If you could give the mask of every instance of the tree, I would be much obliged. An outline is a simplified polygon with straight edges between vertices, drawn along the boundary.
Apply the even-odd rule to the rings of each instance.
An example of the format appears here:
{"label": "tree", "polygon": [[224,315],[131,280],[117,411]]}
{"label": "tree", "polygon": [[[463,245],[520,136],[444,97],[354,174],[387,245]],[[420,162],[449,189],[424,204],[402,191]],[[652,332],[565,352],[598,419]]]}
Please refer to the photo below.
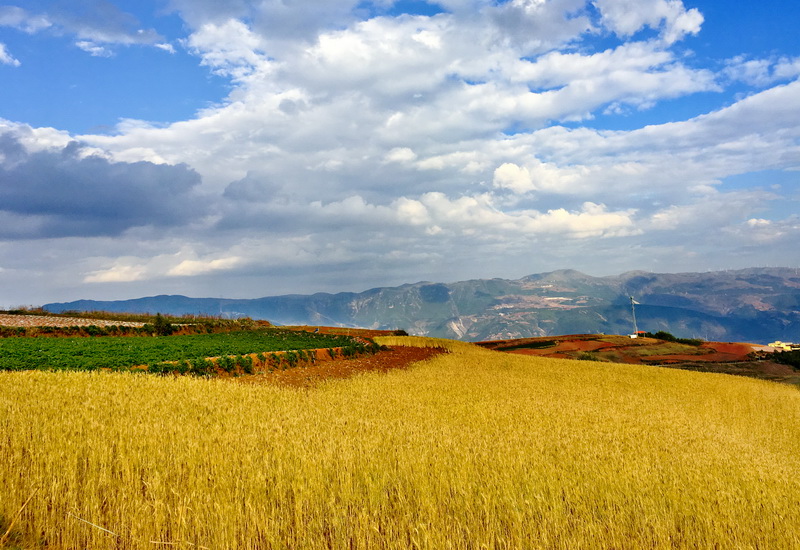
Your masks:
{"label": "tree", "polygon": [[177,328],[169,322],[166,318],[159,313],[157,313],[154,319],[153,324],[154,331],[157,335],[162,336],[167,336],[173,333]]}

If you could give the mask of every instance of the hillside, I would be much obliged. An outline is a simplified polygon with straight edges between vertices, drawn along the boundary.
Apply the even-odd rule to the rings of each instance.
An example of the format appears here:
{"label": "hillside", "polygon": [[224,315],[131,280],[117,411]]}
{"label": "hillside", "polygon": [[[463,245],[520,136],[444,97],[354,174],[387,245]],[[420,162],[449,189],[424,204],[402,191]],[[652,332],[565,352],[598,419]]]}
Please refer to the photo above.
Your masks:
{"label": "hillside", "polygon": [[681,337],[721,341],[742,341],[764,343],[775,340],[800,340],[800,271],[789,268],[754,268],[741,270],[700,273],[661,274],[636,271],[614,276],[594,277],[572,270],[531,275],[517,280],[481,279],[450,283],[421,282],[354,293],[273,296],[255,299],[190,298],[183,296],[159,296],[119,301],[85,301],[45,304],[47,311],[92,310],[181,314],[208,314],[229,317],[247,316],[280,324],[329,325],[406,330],[412,334],[474,341],[585,333],[625,334],[633,330],[628,296],[634,296],[640,304],[636,311],[640,329],[654,331],[664,330]]}
{"label": "hillside", "polygon": [[382,337],[381,345],[445,345],[449,351],[412,367],[329,382],[306,391],[218,379],[95,372],[0,372],[0,418],[6,430],[0,441],[0,538],[6,533],[7,548],[90,549],[219,548],[471,549],[475,548],[594,549],[799,548],[800,394],[795,388],[755,380],[636,365],[530,357],[489,351],[465,343]]}

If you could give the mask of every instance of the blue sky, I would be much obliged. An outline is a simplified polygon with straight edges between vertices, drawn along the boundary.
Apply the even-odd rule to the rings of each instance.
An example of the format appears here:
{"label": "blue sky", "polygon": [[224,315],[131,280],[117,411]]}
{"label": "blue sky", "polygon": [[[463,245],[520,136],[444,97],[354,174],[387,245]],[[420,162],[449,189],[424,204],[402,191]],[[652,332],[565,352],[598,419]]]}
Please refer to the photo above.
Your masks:
{"label": "blue sky", "polygon": [[456,0],[397,2],[391,0],[217,1],[209,0],[98,1],[10,0],[0,6],[0,307],[81,298],[124,298],[161,293],[238,297],[362,289],[421,280],[451,281],[477,277],[515,277],[567,267],[600,276],[635,269],[666,272],[799,264],[800,138],[800,6],[788,0],[740,3],[705,0]]}

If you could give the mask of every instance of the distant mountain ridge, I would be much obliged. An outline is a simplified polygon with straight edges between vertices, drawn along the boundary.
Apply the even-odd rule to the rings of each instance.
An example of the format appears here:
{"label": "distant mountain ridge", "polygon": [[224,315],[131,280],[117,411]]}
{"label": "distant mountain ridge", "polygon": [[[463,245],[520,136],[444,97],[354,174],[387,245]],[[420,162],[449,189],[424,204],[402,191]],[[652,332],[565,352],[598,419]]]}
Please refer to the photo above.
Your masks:
{"label": "distant mountain ridge", "polygon": [[347,326],[383,329],[405,329],[411,334],[476,341],[580,333],[603,333],[626,334],[632,330],[629,295],[637,299],[636,313],[639,329],[653,331],[664,330],[680,337],[702,338],[708,340],[765,343],[773,340],[800,341],[800,270],[792,268],[752,268],[717,272],[664,274],[636,271],[614,276],[594,277],[570,269],[526,276],[518,280],[480,279],[449,283],[422,282],[394,287],[375,288],[362,292],[325,293],[276,296],[252,299],[192,298],[173,294],[118,301],[81,300],[67,303],[53,303],[42,306],[49,311],[101,311],[172,314],[204,314],[265,319],[277,324]]}

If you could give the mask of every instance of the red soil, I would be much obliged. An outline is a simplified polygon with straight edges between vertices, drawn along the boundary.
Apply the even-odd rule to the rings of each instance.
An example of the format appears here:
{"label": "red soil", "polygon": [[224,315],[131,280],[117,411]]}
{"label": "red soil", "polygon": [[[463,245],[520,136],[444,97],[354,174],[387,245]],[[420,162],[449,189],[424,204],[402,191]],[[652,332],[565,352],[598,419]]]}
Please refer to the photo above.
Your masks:
{"label": "red soil", "polygon": [[744,361],[748,359],[748,355],[754,351],[754,346],[750,344],[740,343],[706,342],[699,347],[701,351],[707,352],[702,355],[682,355],[678,354],[662,356],[651,356],[647,359],[657,362],[664,363],[697,362],[713,362],[720,363]]}
{"label": "red soil", "polygon": [[662,341],[648,338],[629,339],[622,337],[576,335],[559,337],[504,341],[485,343],[486,347],[505,352],[504,347],[540,340],[557,342],[554,346],[541,348],[508,349],[509,353],[560,358],[576,358],[580,353],[593,352],[612,352],[616,354],[616,361],[628,363],[655,363],[662,364],[692,362],[707,362],[716,363],[746,361],[749,355],[758,347],[751,344],[741,343],[705,342],[696,348],[686,347],[687,353],[678,354],[654,355],[646,353],[646,349],[666,344]]}
{"label": "red soil", "polygon": [[388,350],[379,352],[373,355],[347,359],[339,359],[324,361],[312,365],[284,370],[277,370],[271,373],[264,374],[244,375],[228,379],[237,382],[257,384],[270,384],[301,388],[308,388],[313,387],[325,380],[347,378],[370,371],[384,372],[395,369],[407,368],[414,363],[428,359],[444,352],[444,349],[397,346]]}

